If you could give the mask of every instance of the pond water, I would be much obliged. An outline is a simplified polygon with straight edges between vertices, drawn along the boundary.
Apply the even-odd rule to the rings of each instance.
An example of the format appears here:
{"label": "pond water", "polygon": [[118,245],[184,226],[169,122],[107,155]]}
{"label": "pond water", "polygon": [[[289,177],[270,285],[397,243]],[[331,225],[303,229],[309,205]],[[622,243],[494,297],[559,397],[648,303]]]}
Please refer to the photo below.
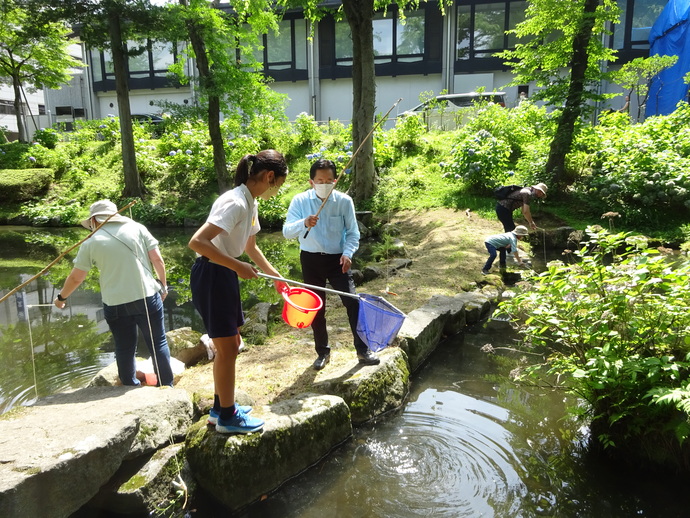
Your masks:
{"label": "pond water", "polygon": [[[2,361],[0,372],[0,414],[17,405],[30,404],[37,398],[66,390],[85,386],[98,371],[114,361],[114,343],[104,318],[96,269],[92,270],[83,285],[71,296],[65,311],[51,305],[73,265],[72,260],[76,255],[77,248],[46,273],[0,304],[0,357]],[[0,227],[0,296],[34,276],[65,250],[85,237],[87,232],[81,229],[60,229],[21,227]],[[150,229],[159,242],[166,264],[171,291],[164,304],[166,330],[188,327],[203,332],[203,323],[190,302],[189,273],[196,255],[186,246],[193,230],[177,229]],[[280,270],[295,276],[296,246],[284,240],[280,233],[263,233],[260,239],[262,250]],[[260,279],[241,283],[245,309],[260,300],[277,302],[278,298],[271,282]],[[149,355],[145,345],[140,338],[138,354],[146,359]]]}
{"label": "pond water", "polygon": [[[687,478],[637,471],[605,462],[587,450],[587,430],[564,416],[568,400],[562,393],[516,387],[500,375],[499,364],[480,350],[484,344],[511,346],[513,336],[504,323],[494,321],[443,343],[414,378],[406,407],[355,430],[355,436],[324,460],[241,514],[241,518],[355,517],[622,517],[679,517],[688,515]],[[31,402],[37,397],[85,385],[98,370],[114,360],[112,341],[104,320],[95,274],[71,297],[67,311],[49,305],[71,269],[73,253],[20,293],[0,305],[0,411]],[[34,274],[86,234],[80,229],[47,229],[0,227],[0,296]],[[194,255],[186,246],[190,230],[151,229],[160,242],[173,290],[165,304],[167,329],[189,326],[202,332],[202,324],[189,302],[188,278]],[[297,249],[277,234],[262,234],[261,249],[288,278],[299,279]],[[277,296],[270,283],[263,279],[242,284],[245,304]],[[216,507],[200,493],[192,503],[191,517],[228,517],[227,511]]]}
{"label": "pond water", "polygon": [[[595,517],[608,518],[688,516],[687,478],[664,476],[612,464],[587,451],[587,429],[564,417],[566,404],[574,402],[560,392],[519,388],[498,375],[499,365],[479,349],[485,344],[510,345],[511,337],[504,324],[480,326],[441,344],[419,373],[414,376],[409,400],[402,411],[355,430],[355,437],[324,460],[241,514],[241,518],[314,518],[326,516],[354,518],[412,517]],[[224,515],[199,503],[199,516],[219,517]]]}

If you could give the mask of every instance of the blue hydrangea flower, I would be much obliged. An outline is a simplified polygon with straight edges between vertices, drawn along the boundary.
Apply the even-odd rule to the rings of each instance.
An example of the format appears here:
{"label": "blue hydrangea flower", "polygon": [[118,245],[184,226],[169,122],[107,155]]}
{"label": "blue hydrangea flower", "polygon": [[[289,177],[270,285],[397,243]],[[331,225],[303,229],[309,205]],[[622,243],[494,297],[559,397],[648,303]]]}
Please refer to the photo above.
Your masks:
{"label": "blue hydrangea flower", "polygon": [[173,150],[171,150],[168,154],[168,156],[175,156],[176,154],[177,153]]}

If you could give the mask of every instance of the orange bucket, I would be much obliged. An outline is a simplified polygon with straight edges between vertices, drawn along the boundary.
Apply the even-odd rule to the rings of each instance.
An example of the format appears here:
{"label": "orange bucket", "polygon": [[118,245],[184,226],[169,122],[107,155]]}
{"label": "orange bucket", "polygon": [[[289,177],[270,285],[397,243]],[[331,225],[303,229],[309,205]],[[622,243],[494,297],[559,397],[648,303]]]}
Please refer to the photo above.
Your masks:
{"label": "orange bucket", "polygon": [[316,293],[304,288],[289,288],[281,294],[285,301],[282,314],[282,317],[287,324],[293,327],[300,328],[304,328],[310,326],[316,315],[323,305],[322,301]]}

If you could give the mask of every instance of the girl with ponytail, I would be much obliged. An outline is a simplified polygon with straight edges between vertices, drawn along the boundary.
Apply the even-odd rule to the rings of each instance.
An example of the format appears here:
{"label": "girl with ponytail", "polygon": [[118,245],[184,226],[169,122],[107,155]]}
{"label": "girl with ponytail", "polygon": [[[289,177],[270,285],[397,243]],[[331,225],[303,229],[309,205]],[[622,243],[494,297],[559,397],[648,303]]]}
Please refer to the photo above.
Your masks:
{"label": "girl with ponytail", "polygon": [[[193,303],[203,320],[208,335],[216,349],[213,369],[214,379],[214,404],[209,417],[209,423],[214,424],[219,433],[252,433],[262,429],[265,421],[249,415],[251,407],[235,405],[235,364],[241,345],[240,329],[244,322],[239,289],[239,278],[246,279],[258,278],[254,265],[237,259],[243,252],[266,274],[277,277],[281,276],[256,245],[256,234],[260,230],[256,198],[267,199],[276,194],[287,177],[288,167],[282,153],[268,149],[253,155],[245,155],[237,165],[235,176],[235,188],[222,194],[213,204],[207,220],[189,241],[189,247],[199,255],[192,268],[190,283]],[[279,293],[285,288],[284,283],[276,281],[275,286]]]}

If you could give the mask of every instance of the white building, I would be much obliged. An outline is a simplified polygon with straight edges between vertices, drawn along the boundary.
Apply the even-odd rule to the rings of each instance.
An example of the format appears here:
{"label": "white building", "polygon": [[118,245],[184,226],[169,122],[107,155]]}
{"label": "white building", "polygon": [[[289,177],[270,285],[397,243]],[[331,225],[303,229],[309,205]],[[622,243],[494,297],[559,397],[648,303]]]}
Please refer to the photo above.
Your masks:
{"label": "white building", "polygon": [[[491,1],[485,0],[456,0],[443,16],[435,3],[423,4],[419,10],[406,13],[406,24],[400,23],[397,6],[391,6],[385,15],[380,12],[374,20],[377,86],[376,112],[385,112],[399,97],[403,99],[396,109],[401,112],[418,105],[421,92],[439,93],[442,89],[452,93],[474,91],[481,87],[488,91],[501,90],[507,92],[508,106],[515,105],[521,91],[530,95],[533,85],[506,87],[511,78],[510,70],[493,53],[514,46],[514,37],[504,33],[524,19],[527,2],[522,0]],[[318,120],[338,120],[349,124],[352,106],[352,50],[348,23],[327,17],[314,28],[315,37],[309,41],[309,25],[299,12],[289,12],[281,23],[279,35],[264,35],[263,72],[275,80],[270,87],[288,96],[287,116],[293,120],[301,111],[312,115]],[[74,78],[70,92],[46,93],[48,110],[55,121],[70,122],[79,117],[98,118],[117,113],[115,86],[111,56],[106,52],[91,50],[85,56],[89,68]],[[180,104],[196,102],[191,86],[175,84],[169,77],[168,67],[173,61],[175,52],[169,43],[149,42],[148,52],[129,61],[130,100],[132,113],[157,113],[156,101],[163,100]],[[614,34],[607,38],[607,44],[618,51],[617,67],[637,57],[647,57],[649,46],[647,39],[650,28],[665,5],[667,0],[618,0],[623,12],[620,23],[612,28]],[[615,85],[601,84],[602,92],[621,92]],[[620,108],[623,104],[622,96],[611,102],[611,108]],[[187,63],[189,74],[195,73],[193,63]],[[335,7],[338,0],[326,0]],[[228,9],[227,4],[221,3],[219,8]]]}

